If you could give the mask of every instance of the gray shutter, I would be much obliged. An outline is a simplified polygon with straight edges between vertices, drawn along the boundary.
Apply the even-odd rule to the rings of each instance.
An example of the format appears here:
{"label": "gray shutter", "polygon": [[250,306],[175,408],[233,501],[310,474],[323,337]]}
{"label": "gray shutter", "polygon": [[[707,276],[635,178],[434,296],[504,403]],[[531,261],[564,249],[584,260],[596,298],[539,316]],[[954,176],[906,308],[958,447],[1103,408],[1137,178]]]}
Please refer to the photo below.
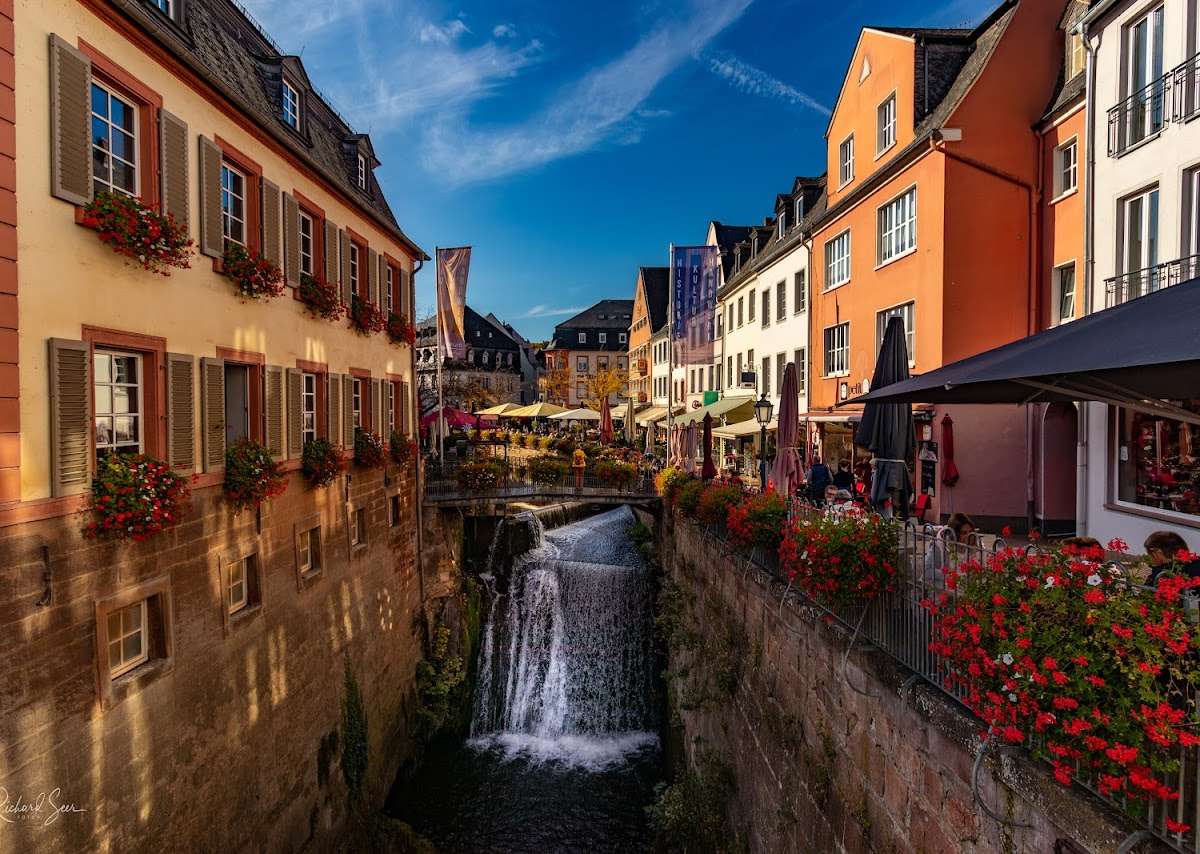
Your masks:
{"label": "gray shutter", "polygon": [[49,36],[51,123],[51,191],[53,196],[75,204],[83,205],[92,200],[93,186],[90,123],[91,62],[89,58],[55,34]]}
{"label": "gray shutter", "polygon": [[192,355],[169,353],[167,357],[167,372],[168,462],[175,470],[191,472],[195,470],[195,359]]}
{"label": "gray shutter", "polygon": [[224,469],[226,432],[225,417],[224,361],[219,358],[203,357],[201,361],[201,413],[202,455],[203,471],[208,472],[220,472]]}
{"label": "gray shutter", "polygon": [[222,151],[211,139],[199,136],[199,175],[200,209],[199,249],[202,254],[212,257],[222,257],[224,252],[221,207],[221,169]]}
{"label": "gray shutter", "polygon": [[[377,266],[378,287],[380,291],[379,305],[385,310],[388,303],[388,297],[385,293],[388,287],[388,280],[387,273],[388,267],[387,260],[383,252],[377,253]],[[392,304],[392,313],[396,312],[397,308],[395,302],[394,285],[393,283]]]}
{"label": "gray shutter", "polygon": [[339,232],[337,226],[331,221],[325,219],[324,232],[324,275],[327,283],[335,284],[339,282],[338,238]]}
{"label": "gray shutter", "polygon": [[169,215],[187,231],[189,224],[188,185],[188,159],[187,124],[167,111],[159,109],[160,157],[160,188],[163,212]]}
{"label": "gray shutter", "polygon": [[342,414],[343,444],[348,447],[353,448],[355,427],[353,420],[353,375],[341,375],[342,385]]}
{"label": "gray shutter", "polygon": [[264,371],[264,405],[265,427],[264,434],[266,447],[274,459],[281,460],[285,457],[284,434],[284,385],[283,368],[278,366],[267,366]]}
{"label": "gray shutter", "polygon": [[91,363],[90,345],[86,342],[51,338],[48,343],[50,410],[51,492],[56,497],[82,493],[89,490],[92,472],[92,450],[89,432],[91,423],[90,410]]}
{"label": "gray shutter", "polygon": [[283,261],[282,251],[280,191],[278,186],[263,177],[261,198],[262,206],[261,226],[262,230],[262,256],[276,265],[282,265]]}
{"label": "gray shutter", "polygon": [[291,194],[283,193],[284,266],[287,284],[292,287],[298,287],[300,282],[300,231],[299,208],[297,201]]}
{"label": "gray shutter", "polygon": [[367,258],[368,292],[370,302],[377,306],[383,306],[380,296],[380,289],[381,279],[379,275],[379,266],[378,262],[379,256],[376,250],[368,248]]}
{"label": "gray shutter", "polygon": [[400,296],[400,314],[409,322],[415,322],[415,318],[411,315],[410,310],[411,301],[410,299],[411,275],[409,271],[405,269],[401,269],[399,274],[400,278],[399,284]]}
{"label": "gray shutter", "polygon": [[400,399],[399,430],[406,436],[411,435],[409,424],[410,390],[408,381],[401,381],[400,386]]}
{"label": "gray shutter", "polygon": [[378,435],[383,435],[382,400],[382,390],[381,379],[371,379],[371,417],[370,422],[371,430]]}
{"label": "gray shutter", "polygon": [[340,446],[343,442],[341,396],[342,384],[339,374],[326,374],[327,392],[326,398],[327,408],[327,437],[331,444]]}
{"label": "gray shutter", "polygon": [[297,369],[288,368],[287,373],[287,454],[289,458],[294,459],[301,457],[303,443],[302,418],[302,373]]}
{"label": "gray shutter", "polygon": [[337,240],[339,249],[340,263],[339,273],[341,284],[341,290],[344,303],[349,307],[352,303],[350,268],[350,242],[348,234],[343,230],[339,229],[337,233]]}

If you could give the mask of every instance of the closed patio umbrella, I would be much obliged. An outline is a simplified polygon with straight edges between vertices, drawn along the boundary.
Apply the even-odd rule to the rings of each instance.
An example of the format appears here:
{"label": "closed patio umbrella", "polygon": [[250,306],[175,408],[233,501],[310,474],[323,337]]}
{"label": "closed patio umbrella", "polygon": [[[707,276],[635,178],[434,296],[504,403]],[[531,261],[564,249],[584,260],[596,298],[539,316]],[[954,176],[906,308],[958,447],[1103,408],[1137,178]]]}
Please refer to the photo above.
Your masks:
{"label": "closed patio umbrella", "polygon": [[797,368],[794,362],[787,364],[782,380],[777,432],[777,452],[771,475],[776,491],[785,496],[790,496],[801,478],[801,464],[800,451],[796,446],[799,440],[799,402]]}
{"label": "closed patio umbrella", "polygon": [[[855,444],[870,451],[876,460],[870,500],[876,508],[884,508],[889,498],[896,515],[907,517],[912,490],[909,463],[915,452],[916,443],[911,403],[878,403],[871,401],[865,405],[861,422],[855,434]],[[908,358],[903,320],[894,316],[888,322],[872,380],[872,391],[909,379]]]}
{"label": "closed patio umbrella", "polygon": [[698,435],[695,421],[691,421],[688,425],[684,433],[684,452],[685,470],[690,474],[695,474],[696,468],[695,460],[698,447]]}
{"label": "closed patio umbrella", "polygon": [[709,481],[716,477],[716,469],[713,458],[713,447],[712,418],[711,414],[706,414],[703,421],[703,462],[701,476],[703,480]]}
{"label": "closed patio umbrella", "polygon": [[960,480],[960,474],[954,458],[954,442],[953,419],[947,413],[941,421],[942,433],[942,452],[943,462],[942,483],[947,486],[952,487]]}
{"label": "closed patio umbrella", "polygon": [[600,423],[600,440],[602,444],[612,444],[614,437],[614,431],[609,402],[606,396],[602,402],[600,412],[601,416]]}
{"label": "closed patio umbrella", "polygon": [[653,455],[655,448],[655,439],[656,429],[654,421],[646,424],[646,433],[645,452],[647,456]]}
{"label": "closed patio umbrella", "polygon": [[635,419],[635,407],[633,398],[628,399],[623,425],[624,437],[628,445],[632,447],[636,436],[635,432],[636,428]]}

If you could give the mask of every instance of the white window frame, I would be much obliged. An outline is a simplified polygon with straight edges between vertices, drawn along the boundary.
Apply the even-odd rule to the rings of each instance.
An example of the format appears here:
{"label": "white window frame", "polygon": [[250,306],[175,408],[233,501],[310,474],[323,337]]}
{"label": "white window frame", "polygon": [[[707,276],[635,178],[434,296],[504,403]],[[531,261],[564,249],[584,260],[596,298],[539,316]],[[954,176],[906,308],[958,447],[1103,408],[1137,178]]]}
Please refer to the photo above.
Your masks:
{"label": "white window frame", "polygon": [[357,183],[360,190],[367,190],[367,174],[366,159],[364,155],[360,153],[357,156]]}
{"label": "white window frame", "polygon": [[798,392],[804,393],[807,389],[807,347],[796,349],[793,354],[794,362],[797,367],[797,381]]}
{"label": "white window frame", "polygon": [[[850,335],[849,320],[823,328],[822,342],[824,357],[823,366],[823,376],[830,378],[849,376]],[[835,340],[829,339],[832,332]],[[841,340],[836,340],[840,333]]]}
{"label": "white window frame", "polygon": [[876,218],[877,240],[877,269],[915,252],[917,247],[917,189],[914,184],[878,208]]}
{"label": "white window frame", "polygon": [[[1166,37],[1165,14],[1165,4],[1160,3],[1139,16],[1124,27],[1122,67],[1126,68],[1125,87],[1125,97],[1132,97],[1162,78],[1167,68],[1165,55],[1166,47],[1158,40]],[[1129,148],[1151,138],[1163,130],[1168,120],[1171,93],[1169,87],[1164,90],[1156,124],[1153,103],[1142,106],[1132,106],[1125,120],[1125,131],[1124,148]],[[1146,25],[1146,54],[1140,68],[1133,60],[1138,27]],[[1162,29],[1156,32],[1156,23],[1162,25]]]}
{"label": "white window frame", "polygon": [[298,89],[284,76],[281,87],[282,119],[288,126],[296,130],[300,130],[300,99]]}
{"label": "white window frame", "polygon": [[1073,30],[1068,36],[1067,57],[1067,69],[1066,80],[1071,80],[1085,70],[1085,64],[1086,54],[1082,34]]}
{"label": "white window frame", "polygon": [[226,605],[230,616],[246,609],[250,604],[249,575],[251,571],[249,564],[253,557],[247,556],[228,563],[226,579]]}
{"label": "white window frame", "polygon": [[360,272],[360,251],[358,245],[353,241],[349,241],[349,256],[348,260],[350,284],[350,288],[352,297],[359,296]]}
{"label": "white window frame", "polygon": [[1053,159],[1054,174],[1053,179],[1053,185],[1054,197],[1050,203],[1054,203],[1077,192],[1078,186],[1078,137],[1074,136],[1055,148]]}
{"label": "white window frame", "polygon": [[394,301],[393,293],[394,285],[394,274],[393,267],[389,264],[385,264],[385,306],[386,310],[389,315],[393,313]]}
{"label": "white window frame", "polygon": [[839,189],[845,187],[854,180],[855,161],[855,150],[854,134],[852,133],[839,144],[839,154],[838,158],[839,172]]}
{"label": "white window frame", "polygon": [[805,312],[807,305],[807,292],[808,286],[807,267],[793,272],[793,314],[799,314]]}
{"label": "white window frame", "polygon": [[[1078,264],[1074,260],[1055,266],[1052,275],[1052,308],[1054,315],[1052,319],[1052,325],[1058,325],[1069,322],[1075,318],[1075,311],[1079,294]],[[1064,294],[1063,285],[1063,273],[1070,270],[1072,282],[1071,293],[1071,313],[1066,317],[1062,311]]]}
{"label": "white window frame", "polygon": [[[246,173],[226,162],[221,163],[221,205],[223,237],[225,241],[247,246],[247,195],[248,179]],[[233,199],[240,201],[242,214],[241,219],[233,215]],[[241,195],[234,190],[233,177],[240,182]],[[235,237],[233,233],[233,223],[237,223],[239,236]],[[226,180],[229,175],[230,181]]]}
{"label": "white window frame", "polygon": [[350,510],[349,517],[349,539],[351,548],[367,545],[367,531],[366,508],[362,507],[354,507]]}
{"label": "white window frame", "polygon": [[[1120,245],[1121,251],[1118,267],[1119,274],[1126,274],[1157,266],[1161,248],[1158,231],[1161,221],[1160,197],[1159,188],[1157,184],[1119,200]],[[1140,218],[1137,224],[1139,250],[1136,259],[1131,257],[1130,250],[1134,224],[1130,216],[1135,202],[1140,202]]]}
{"label": "white window frame", "polygon": [[[94,91],[89,91],[89,154],[94,160],[96,152],[100,152],[108,164],[109,172],[108,180],[93,173],[93,187],[97,184],[112,192],[138,198],[140,191],[141,168],[138,161],[140,149],[139,126],[140,122],[138,106],[109,86],[92,77],[92,90],[98,89],[106,94],[106,115],[102,116],[93,111]],[[115,185],[112,180],[112,164],[114,160],[130,167],[133,171],[133,189],[129,190]],[[117,155],[112,149],[111,140],[114,132],[132,136],[132,161]],[[114,99],[129,111],[132,118],[132,130],[128,130],[112,123],[112,103]],[[109,147],[105,148],[96,145],[94,129],[96,121],[105,124]]]}
{"label": "white window frame", "polygon": [[795,218],[794,226],[799,226],[803,219],[804,213],[804,199],[802,195],[795,200],[794,220]]}
{"label": "white window frame", "polygon": [[578,332],[578,343],[586,343],[587,339],[587,335],[586,332]]}
{"label": "white window frame", "polygon": [[884,154],[896,145],[897,137],[897,94],[894,90],[877,108],[877,141],[876,158]]}
{"label": "white window frame", "polygon": [[[149,661],[148,600],[142,599],[123,607],[109,612],[106,617],[109,629],[107,638],[108,646],[106,651],[109,678],[114,679]],[[139,637],[140,650],[138,655],[125,659],[124,654],[124,640],[135,636]],[[118,660],[116,665],[113,664],[113,645],[118,647]],[[112,630],[112,621],[115,616],[118,621],[118,630],[115,636]],[[125,615],[131,616],[130,629],[126,631]]]}
{"label": "white window frame", "polygon": [[[1200,165],[1185,172],[1186,191],[1185,196],[1187,206],[1186,215],[1187,227],[1184,256],[1188,257],[1200,254]],[[1200,18],[1200,8],[1197,8],[1197,17]],[[1196,24],[1200,30],[1200,20]],[[1196,87],[1200,90],[1200,84]]]}
{"label": "white window frame", "polygon": [[[851,258],[852,246],[850,229],[847,229],[824,243],[825,275],[824,291],[828,291],[849,283],[851,279]],[[844,252],[841,250],[844,238]]]}
{"label": "white window frame", "polygon": [[313,217],[301,209],[299,213],[299,246],[300,272],[310,276],[314,276],[314,233],[315,225]]}
{"label": "white window frame", "polygon": [[601,331],[598,335],[598,343],[603,344],[607,343],[607,333]]}
{"label": "white window frame", "polygon": [[908,363],[910,368],[914,368],[916,363],[915,354],[915,300],[911,300],[882,309],[876,312],[876,346],[875,353],[877,357],[881,347],[888,322],[893,315],[901,317],[905,325],[905,342],[908,353]]}
{"label": "white window frame", "polygon": [[173,17],[173,4],[172,0],[151,0],[151,4],[169,17]]}
{"label": "white window frame", "polygon": [[622,332],[618,334],[618,343],[627,343],[628,338],[627,337],[627,333]]}
{"label": "white window frame", "polygon": [[785,236],[786,230],[786,225],[787,213],[785,209],[778,214],[777,229],[777,236],[781,239]]}
{"label": "white window frame", "polygon": [[362,395],[363,379],[354,376],[352,384],[352,421],[353,427],[357,429],[362,428]]}
{"label": "white window frame", "polygon": [[301,376],[301,443],[302,447],[306,442],[317,438],[317,374],[305,371]]}
{"label": "white window frame", "polygon": [[[140,353],[98,346],[93,355],[93,386],[91,390],[93,405],[92,432],[96,453],[120,453],[124,451],[144,452],[144,428],[145,362]],[[95,368],[95,358],[102,355],[108,358],[129,358],[135,361],[136,382],[116,382],[115,371],[110,371],[110,380],[99,382]],[[137,403],[130,412],[115,412],[112,402],[117,389],[134,389]],[[115,418],[132,416],[136,441],[120,443],[116,442]],[[101,418],[110,419],[110,441],[101,443],[96,433],[97,421]],[[96,392],[99,387],[108,388],[110,402],[107,410],[102,410],[99,404],[99,396]]]}
{"label": "white window frame", "polygon": [[317,572],[322,568],[320,563],[321,545],[320,541],[321,533],[320,525],[316,525],[299,532],[297,539],[297,546],[299,570],[302,576],[309,576]]}

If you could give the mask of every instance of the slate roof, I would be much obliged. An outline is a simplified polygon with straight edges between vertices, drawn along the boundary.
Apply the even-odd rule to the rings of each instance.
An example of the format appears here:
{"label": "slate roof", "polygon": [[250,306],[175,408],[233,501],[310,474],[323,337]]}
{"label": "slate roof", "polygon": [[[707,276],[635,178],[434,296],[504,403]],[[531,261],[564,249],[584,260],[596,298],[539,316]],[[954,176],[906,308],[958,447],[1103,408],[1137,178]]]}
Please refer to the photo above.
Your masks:
{"label": "slate roof", "polygon": [[[359,189],[354,178],[357,152],[362,151],[374,165],[379,165],[368,137],[355,132],[314,88],[302,93],[304,118],[300,133],[283,123],[281,116],[281,77],[286,64],[294,81],[303,87],[308,81],[298,57],[283,54],[261,27],[231,0],[191,0],[181,5],[183,20],[172,21],[150,4],[136,0],[113,0],[114,5],[152,38],[245,113],[287,149],[358,204],[378,225],[408,246],[420,257],[428,257],[401,229],[374,175],[368,170],[368,189]],[[208,128],[194,128],[202,133],[212,133]]]}
{"label": "slate roof", "polygon": [[747,239],[754,226],[744,226],[726,225],[718,221],[713,221],[713,226],[723,269],[724,278],[728,279],[732,274],[734,261],[734,247],[739,243]]}
{"label": "slate roof", "polygon": [[[554,336],[546,350],[624,351],[628,350],[627,335],[625,343],[621,343],[617,333],[628,332],[632,320],[633,300],[625,299],[609,299],[603,300],[556,326]],[[603,345],[599,341],[589,334],[587,342],[579,343],[577,332],[601,331],[612,333]]]}
{"label": "slate roof", "polygon": [[670,269],[666,267],[641,267],[639,273],[644,286],[649,317],[651,332],[656,332],[666,324],[668,319],[669,301]]}
{"label": "slate roof", "polygon": [[1075,103],[1084,96],[1086,88],[1086,75],[1082,73],[1076,74],[1071,80],[1064,83],[1065,69],[1060,71],[1058,84],[1055,93],[1045,111],[1042,120],[1044,122],[1054,118],[1057,113],[1064,108]]}

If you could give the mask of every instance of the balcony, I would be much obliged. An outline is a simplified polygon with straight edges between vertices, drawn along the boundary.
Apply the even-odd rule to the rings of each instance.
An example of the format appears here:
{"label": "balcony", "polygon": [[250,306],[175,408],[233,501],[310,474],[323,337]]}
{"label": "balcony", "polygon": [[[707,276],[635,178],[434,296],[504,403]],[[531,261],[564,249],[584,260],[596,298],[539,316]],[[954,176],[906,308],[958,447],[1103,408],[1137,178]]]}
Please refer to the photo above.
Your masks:
{"label": "balcony", "polygon": [[1171,103],[1175,88],[1173,83],[1175,71],[1171,71],[1130,96],[1108,111],[1108,156],[1118,157],[1161,132],[1170,119],[1172,110]]}
{"label": "balcony", "polygon": [[1200,277],[1200,255],[1194,255],[1106,279],[1106,308],[1110,308],[1167,287]]}
{"label": "balcony", "polygon": [[1179,66],[1172,72],[1174,109],[1173,118],[1176,123],[1186,122],[1200,114],[1200,52]]}

